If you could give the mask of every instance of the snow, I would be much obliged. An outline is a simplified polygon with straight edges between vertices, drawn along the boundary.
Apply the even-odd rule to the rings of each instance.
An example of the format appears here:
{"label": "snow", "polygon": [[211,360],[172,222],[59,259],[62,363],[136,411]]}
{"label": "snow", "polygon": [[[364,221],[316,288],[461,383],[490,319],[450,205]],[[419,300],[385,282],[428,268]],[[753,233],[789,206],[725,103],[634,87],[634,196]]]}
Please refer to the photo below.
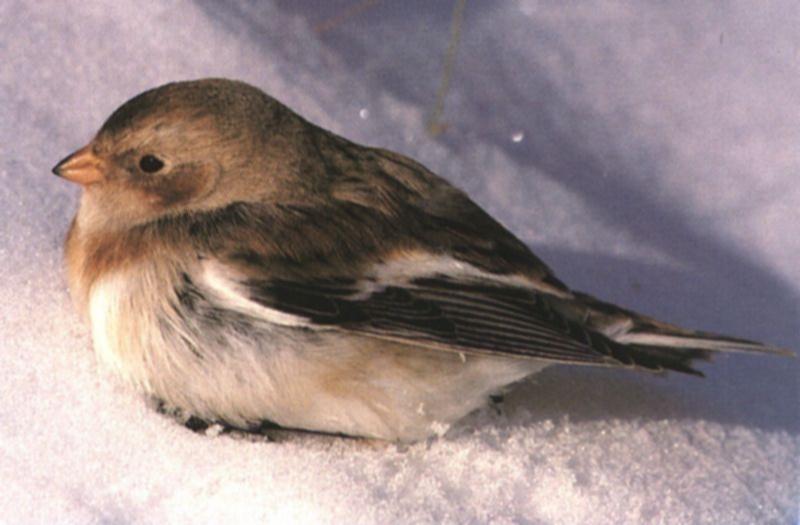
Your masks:
{"label": "snow", "polygon": [[439,439],[404,447],[301,434],[276,443],[233,435],[196,435],[159,414],[97,367],[87,331],[71,307],[62,271],[61,246],[79,191],[48,172],[59,159],[86,142],[112,109],[144,89],[175,79],[221,76],[241,78],[266,90],[311,120],[352,139],[408,153],[459,185],[534,248],[572,286],[673,322],[800,349],[800,237],[796,232],[800,205],[800,40],[796,2],[646,3],[469,2],[443,117],[445,132],[434,139],[426,131],[426,119],[435,102],[451,23],[452,2],[378,2],[359,11],[355,0],[287,2],[213,1],[70,2],[5,0],[0,6],[0,287],[5,293],[0,312],[0,521],[11,523],[353,522],[590,523],[797,523],[800,493],[800,359],[725,354],[703,368],[707,379],[555,366],[517,387],[500,408],[477,412]]}

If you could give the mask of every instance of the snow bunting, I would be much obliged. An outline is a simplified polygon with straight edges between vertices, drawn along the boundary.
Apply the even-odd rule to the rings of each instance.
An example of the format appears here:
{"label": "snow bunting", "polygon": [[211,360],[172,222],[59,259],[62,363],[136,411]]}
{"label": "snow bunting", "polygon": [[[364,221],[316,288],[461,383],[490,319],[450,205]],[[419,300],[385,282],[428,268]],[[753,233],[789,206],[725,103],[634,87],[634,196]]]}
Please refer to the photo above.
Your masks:
{"label": "snow bunting", "polygon": [[682,329],[570,290],[524,244],[456,188],[415,161],[394,152],[358,145],[312,124],[256,88],[238,81],[210,79],[164,85],[136,96],[114,112],[89,144],[60,162],[53,172],[84,187],[80,203],[65,244],[71,294],[90,322],[97,359],[141,391],[176,411],[243,429],[269,421],[284,427],[410,442],[436,433],[486,402],[489,395],[554,363],[615,366],[694,373],[690,362],[719,350],[780,351],[754,342]]}

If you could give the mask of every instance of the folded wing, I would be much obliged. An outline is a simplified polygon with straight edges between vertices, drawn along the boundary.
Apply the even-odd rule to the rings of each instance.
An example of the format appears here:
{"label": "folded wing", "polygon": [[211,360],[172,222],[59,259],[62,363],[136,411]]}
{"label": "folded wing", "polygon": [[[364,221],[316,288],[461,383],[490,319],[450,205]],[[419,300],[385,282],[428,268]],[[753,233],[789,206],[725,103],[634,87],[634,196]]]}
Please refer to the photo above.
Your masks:
{"label": "folded wing", "polygon": [[[691,360],[708,358],[710,350],[722,349],[723,343],[707,334],[686,339],[696,344],[674,344],[674,339],[667,338],[668,347],[649,340],[621,342],[637,323],[620,308],[618,314],[630,327],[619,333],[599,322],[601,318],[607,322],[611,313],[590,309],[585,303],[591,299],[587,296],[565,299],[524,287],[491,280],[460,278],[439,274],[386,282],[373,278],[358,280],[347,278],[318,280],[306,282],[276,278],[244,278],[223,282],[219,279],[206,279],[218,295],[227,297],[229,306],[271,322],[312,330],[338,330],[395,341],[433,350],[500,355],[518,358],[531,358],[565,363],[638,367],[655,371],[671,370],[702,375],[691,367]],[[758,345],[744,340],[724,339],[728,347]],[[236,275],[223,269],[214,275]],[[601,303],[606,309],[614,306]]]}

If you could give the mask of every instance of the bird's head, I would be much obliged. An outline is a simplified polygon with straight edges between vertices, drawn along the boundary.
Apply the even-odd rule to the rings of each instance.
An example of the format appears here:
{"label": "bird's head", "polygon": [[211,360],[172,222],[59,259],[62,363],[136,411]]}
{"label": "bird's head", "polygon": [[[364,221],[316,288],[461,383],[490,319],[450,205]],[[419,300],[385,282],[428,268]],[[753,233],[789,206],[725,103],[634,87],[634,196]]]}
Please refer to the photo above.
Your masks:
{"label": "bird's head", "polygon": [[292,154],[285,137],[292,134],[292,124],[297,118],[290,110],[256,88],[241,82],[221,79],[206,79],[168,84],[145,92],[125,103],[110,116],[90,143],[64,159],[53,170],[54,174],[84,186],[83,207],[92,226],[130,226],[172,215],[215,208],[239,201],[269,200],[270,195],[285,192],[291,178]]}

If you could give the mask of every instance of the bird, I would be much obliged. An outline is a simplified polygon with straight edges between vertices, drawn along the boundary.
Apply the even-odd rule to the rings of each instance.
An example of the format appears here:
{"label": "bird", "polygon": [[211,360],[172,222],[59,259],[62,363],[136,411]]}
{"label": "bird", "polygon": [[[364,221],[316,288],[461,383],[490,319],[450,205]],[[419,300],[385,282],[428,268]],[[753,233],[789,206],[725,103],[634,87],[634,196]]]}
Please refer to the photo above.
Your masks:
{"label": "bird", "polygon": [[237,80],[213,78],[169,83],[141,93],[115,110],[88,144],[53,167],[53,173],[82,187],[79,206],[64,242],[67,279],[73,301],[88,323],[98,363],[169,412],[194,420],[249,431],[267,422],[282,428],[408,443],[440,435],[466,415],[487,404],[490,397],[554,364],[589,365],[702,375],[691,363],[717,352],[738,351],[786,354],[786,350],[743,339],[679,328],[569,288],[527,246],[456,187],[409,157],[384,149],[359,145],[313,124],[258,88]]}

